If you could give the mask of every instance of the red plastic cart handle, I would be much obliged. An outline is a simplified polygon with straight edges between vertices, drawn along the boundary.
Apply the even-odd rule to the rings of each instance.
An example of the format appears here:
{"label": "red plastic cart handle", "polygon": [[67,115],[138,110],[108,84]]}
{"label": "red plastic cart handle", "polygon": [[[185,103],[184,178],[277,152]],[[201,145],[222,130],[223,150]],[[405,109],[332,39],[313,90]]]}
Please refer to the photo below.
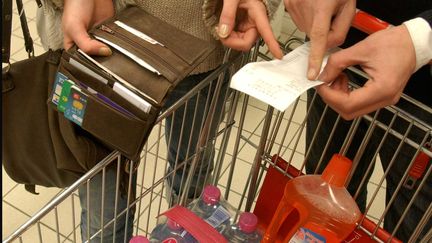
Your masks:
{"label": "red plastic cart handle", "polygon": [[357,9],[357,11],[352,24],[353,27],[358,29],[368,34],[371,34],[380,30],[382,30],[391,27],[392,25],[361,10]]}

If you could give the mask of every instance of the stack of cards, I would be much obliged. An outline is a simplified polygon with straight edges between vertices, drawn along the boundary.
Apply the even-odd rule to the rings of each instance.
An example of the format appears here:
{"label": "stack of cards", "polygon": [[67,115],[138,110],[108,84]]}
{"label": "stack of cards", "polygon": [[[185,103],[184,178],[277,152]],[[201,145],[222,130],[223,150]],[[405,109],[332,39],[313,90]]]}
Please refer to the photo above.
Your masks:
{"label": "stack of cards", "polygon": [[97,99],[101,101],[105,104],[111,107],[125,115],[139,119],[133,114],[107,97],[88,86],[82,82],[75,83],[75,82],[71,80],[64,74],[60,72],[57,72],[52,94],[50,98],[51,102],[55,105],[58,111],[63,112],[65,117],[70,120],[81,126],[84,119],[85,111],[87,104],[88,99],[88,95],[82,89],[86,90],[89,94],[94,94]]}

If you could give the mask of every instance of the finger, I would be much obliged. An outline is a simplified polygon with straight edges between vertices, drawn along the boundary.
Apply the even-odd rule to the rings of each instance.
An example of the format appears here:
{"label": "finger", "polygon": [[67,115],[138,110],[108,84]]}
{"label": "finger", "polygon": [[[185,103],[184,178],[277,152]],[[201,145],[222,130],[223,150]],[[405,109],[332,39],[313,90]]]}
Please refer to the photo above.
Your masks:
{"label": "finger", "polygon": [[327,82],[331,82],[335,80],[341,73],[347,67],[359,64],[363,64],[364,62],[363,58],[365,57],[363,45],[357,44],[349,48],[338,51],[334,53],[329,57],[326,65],[321,73],[318,78],[321,81]]}
{"label": "finger", "polygon": [[313,20],[312,25],[309,36],[311,41],[311,48],[309,56],[309,60],[308,73],[307,75],[309,80],[315,80],[319,73],[324,55],[326,51],[327,42],[327,38],[330,26],[331,15],[324,10],[320,9],[317,13]]}
{"label": "finger", "polygon": [[[90,55],[108,56],[112,54],[112,52],[110,48],[104,44],[98,41],[91,38],[84,27],[78,27],[71,33],[74,33],[73,38],[72,36],[73,41],[81,50]],[[65,47],[66,49],[66,45],[65,43]]]}
{"label": "finger", "polygon": [[258,32],[254,29],[249,29],[249,30],[243,33],[236,32],[232,32],[228,38],[222,39],[221,40],[222,44],[230,48],[232,48],[236,50],[245,51],[249,51],[253,45],[255,43],[258,36]]}
{"label": "finger", "polygon": [[337,90],[339,90],[343,92],[348,93],[349,91],[349,80],[346,74],[345,73],[341,73],[331,84],[331,88]]}
{"label": "finger", "polygon": [[347,92],[339,89],[334,89],[325,85],[317,86],[317,91],[325,102],[336,111],[344,118],[349,120],[371,112],[390,104],[385,97],[377,94],[381,93],[381,88],[378,83],[370,80],[362,87],[351,92]]}
{"label": "finger", "polygon": [[239,0],[224,0],[222,11],[220,17],[219,24],[217,28],[217,32],[220,38],[225,38],[229,36],[235,25],[236,13],[238,8],[239,2]]}
{"label": "finger", "polygon": [[280,59],[283,57],[283,53],[281,49],[279,44],[274,35],[266,12],[258,12],[255,17],[255,22],[257,29],[258,33],[260,34],[264,41],[267,45],[270,51],[275,58]]}
{"label": "finger", "polygon": [[348,4],[350,5],[346,5],[332,21],[328,38],[327,48],[332,48],[340,45],[343,44],[343,43],[348,32],[355,14],[355,6],[351,6],[354,4]]}

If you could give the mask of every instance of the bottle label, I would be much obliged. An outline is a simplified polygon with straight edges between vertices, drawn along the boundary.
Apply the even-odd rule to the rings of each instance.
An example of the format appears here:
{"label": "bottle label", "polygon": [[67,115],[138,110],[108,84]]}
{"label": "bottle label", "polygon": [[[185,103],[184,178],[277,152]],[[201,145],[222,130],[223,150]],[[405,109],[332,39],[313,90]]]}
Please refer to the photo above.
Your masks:
{"label": "bottle label", "polygon": [[218,227],[221,224],[227,220],[231,217],[230,213],[222,206],[219,206],[213,213],[210,217],[205,220],[208,224],[209,224],[214,228]]}
{"label": "bottle label", "polygon": [[326,239],[322,236],[308,229],[304,228],[300,228],[296,233],[291,239],[289,242],[290,243],[312,243],[310,242],[317,243],[325,243],[326,241]]}
{"label": "bottle label", "polygon": [[168,238],[164,240],[163,239],[162,243],[178,243],[178,241],[174,238]]}

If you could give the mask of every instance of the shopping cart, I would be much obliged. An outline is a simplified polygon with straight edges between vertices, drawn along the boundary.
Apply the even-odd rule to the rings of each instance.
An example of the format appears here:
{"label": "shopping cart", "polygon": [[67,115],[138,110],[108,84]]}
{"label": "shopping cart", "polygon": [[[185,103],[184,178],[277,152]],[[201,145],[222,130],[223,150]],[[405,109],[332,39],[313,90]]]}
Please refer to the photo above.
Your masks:
{"label": "shopping cart", "polygon": [[[220,119],[221,123],[216,133],[212,135],[206,121],[199,128],[201,134],[197,148],[198,153],[189,155],[185,161],[177,161],[174,170],[167,174],[167,147],[170,143],[170,138],[164,135],[165,118],[173,116],[189,103],[192,97],[197,96],[206,88],[219,90],[222,81],[211,82],[216,76],[222,77],[225,72],[232,74],[245,62],[270,58],[258,43],[253,52],[243,55],[232,61],[228,61],[176,103],[160,115],[149,139],[156,142],[146,144],[142,154],[139,166],[129,163],[129,171],[137,170],[138,175],[137,179],[136,198],[128,197],[129,207],[116,216],[129,215],[135,207],[134,235],[148,235],[155,226],[157,216],[168,209],[172,204],[186,204],[194,169],[198,169],[199,152],[211,144],[215,144],[213,172],[201,171],[213,179],[205,181],[216,185],[224,192],[224,198],[240,211],[257,211],[261,204],[260,195],[272,197],[264,193],[266,185],[265,176],[275,170],[284,178],[288,179],[306,172],[306,162],[312,155],[311,145],[319,140],[325,143],[318,164],[325,163],[324,155],[335,132],[336,126],[330,132],[330,137],[319,137],[315,134],[310,134],[310,144],[306,146],[306,134],[312,107],[318,96],[310,90],[309,97],[301,96],[284,112],[275,112],[273,108],[262,104],[250,97],[228,89],[223,102],[225,110],[219,114],[210,111],[207,120]],[[77,193],[79,187],[88,186],[90,180],[98,173],[105,173],[109,167],[115,167],[118,175],[123,167],[121,156],[118,152],[113,152],[74,184],[63,191],[7,238],[3,242],[80,242],[79,214],[80,210]],[[375,130],[381,129],[384,135],[382,141],[388,136],[394,136],[400,140],[400,144],[394,154],[394,158],[407,146],[415,150],[411,158],[417,158],[419,153],[423,153],[431,158],[432,154],[426,145],[432,135],[432,128],[430,123],[394,105],[355,120],[349,125],[349,129],[338,152],[347,156],[354,141],[359,144],[352,158],[355,164],[359,161],[371,142],[372,135]],[[400,229],[399,225],[410,213],[409,209],[430,178],[432,168],[429,164],[420,176],[412,175],[408,169],[397,185],[396,190],[383,210],[376,214],[370,213],[378,203],[385,204],[380,194],[384,186],[387,174],[391,173],[393,166],[388,166],[383,175],[378,178],[361,178],[360,187],[367,185],[371,187],[364,215],[359,224],[359,228],[371,239],[378,241],[389,241]],[[383,221],[391,206],[401,196],[400,189],[412,186],[412,198],[394,230],[387,234],[383,229]],[[426,228],[432,213],[431,197],[428,198],[425,214],[418,218],[409,241],[416,242],[421,232],[427,231],[422,238],[426,242],[431,239],[432,230]],[[188,178],[185,182],[184,190],[178,198],[167,197],[166,189],[171,189],[167,182],[172,175],[181,170]],[[405,96],[402,99],[415,110],[431,114],[431,109]],[[292,38],[281,44],[287,52],[303,42],[298,38]],[[372,172],[376,160],[379,160],[381,146],[378,146],[368,164],[367,174]],[[366,135],[359,140],[356,135],[361,123],[367,124]],[[395,128],[393,124],[401,119],[408,124],[404,132]],[[391,114],[392,119],[387,123],[379,118],[383,112]],[[409,133],[414,130],[423,134],[420,140],[412,138]],[[240,171],[251,171],[246,179],[237,177]],[[208,100],[209,111],[214,110],[215,101]],[[288,163],[281,167],[278,158],[284,158]],[[319,119],[316,130],[323,126],[324,119]],[[319,117],[323,117],[329,110],[326,105]],[[346,122],[337,115],[335,124]],[[265,112],[258,116],[256,111],[264,108]],[[412,159],[407,167],[411,168],[416,160]],[[51,233],[47,235],[42,228],[48,228]],[[114,224],[117,217],[104,225]],[[397,162],[393,158],[389,164],[393,165]],[[279,185],[279,190],[283,192],[283,185]],[[87,229],[88,238],[93,238]],[[186,164],[191,168],[186,172]],[[98,233],[103,234],[103,227]],[[262,215],[258,215],[262,223]]]}

